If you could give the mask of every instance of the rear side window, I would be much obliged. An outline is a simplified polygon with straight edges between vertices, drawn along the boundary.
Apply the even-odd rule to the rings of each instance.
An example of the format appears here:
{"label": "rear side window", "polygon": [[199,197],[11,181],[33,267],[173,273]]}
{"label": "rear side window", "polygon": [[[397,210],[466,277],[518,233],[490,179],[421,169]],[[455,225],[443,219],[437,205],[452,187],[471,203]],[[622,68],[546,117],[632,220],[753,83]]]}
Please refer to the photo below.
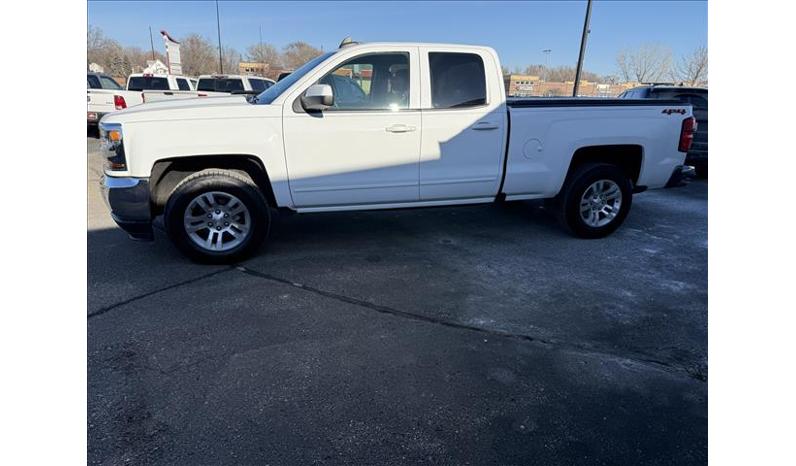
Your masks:
{"label": "rear side window", "polygon": [[486,84],[484,64],[482,59],[478,54],[464,53],[449,53],[431,52],[429,56],[432,108],[458,108],[482,105],[486,104]]}
{"label": "rear side window", "polygon": [[251,85],[253,91],[255,91],[260,92],[265,90],[269,87],[271,83],[268,81],[260,79],[251,79],[250,77],[249,81]]}
{"label": "rear side window", "polygon": [[203,91],[227,92],[242,91],[244,90],[244,88],[242,80],[238,78],[204,78],[199,80],[198,90]]}
{"label": "rear side window", "polygon": [[204,78],[199,80],[197,85],[197,89],[201,91],[215,91],[215,80],[211,78]]}
{"label": "rear side window", "polygon": [[159,77],[131,77],[128,84],[128,90],[136,91],[151,90],[169,90],[169,86],[167,78]]}
{"label": "rear side window", "polygon": [[691,104],[695,110],[708,110],[708,102],[706,98],[702,96],[693,94],[685,94],[683,95],[677,95],[677,99],[685,101]]}
{"label": "rear side window", "polygon": [[179,90],[187,91],[191,90],[188,80],[180,78],[177,78],[177,82]]}
{"label": "rear side window", "polygon": [[99,80],[97,76],[93,75],[87,75],[87,88],[94,89],[100,89],[101,85]]}

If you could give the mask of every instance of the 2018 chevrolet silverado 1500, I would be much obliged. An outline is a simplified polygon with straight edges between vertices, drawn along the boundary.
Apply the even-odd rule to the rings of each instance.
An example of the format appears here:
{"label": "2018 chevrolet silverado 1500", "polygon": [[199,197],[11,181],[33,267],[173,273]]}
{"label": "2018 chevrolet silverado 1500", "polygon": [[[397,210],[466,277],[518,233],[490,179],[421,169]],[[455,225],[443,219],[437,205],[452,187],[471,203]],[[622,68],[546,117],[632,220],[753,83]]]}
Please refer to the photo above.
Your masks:
{"label": "2018 chevrolet silverado 1500", "polygon": [[486,203],[501,200],[547,199],[568,228],[580,238],[606,237],[622,223],[630,209],[633,194],[648,188],[660,188],[678,182],[696,125],[689,105],[680,102],[622,99],[506,99],[497,53],[489,47],[411,43],[349,44],[313,59],[254,98],[234,96],[149,103],[106,116],[101,123],[101,136],[107,157],[103,189],[114,220],[135,239],[153,239],[152,219],[162,213],[169,237],[188,257],[207,262],[232,262],[252,252],[268,234],[272,207],[301,213]]}

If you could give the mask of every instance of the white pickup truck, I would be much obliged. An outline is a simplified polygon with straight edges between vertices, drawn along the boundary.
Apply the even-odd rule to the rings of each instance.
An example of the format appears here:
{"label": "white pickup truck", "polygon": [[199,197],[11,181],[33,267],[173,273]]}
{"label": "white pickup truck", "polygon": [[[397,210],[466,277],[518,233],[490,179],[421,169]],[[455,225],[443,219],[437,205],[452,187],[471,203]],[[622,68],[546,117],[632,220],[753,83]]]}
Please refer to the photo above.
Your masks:
{"label": "white pickup truck", "polygon": [[129,76],[127,82],[127,91],[140,91],[142,100],[133,105],[148,102],[155,102],[163,100],[169,100],[202,97],[208,95],[205,93],[200,93],[196,91],[196,86],[194,80],[185,76],[167,74],[135,73]]}
{"label": "white pickup truck", "polygon": [[87,72],[87,123],[89,127],[96,126],[104,115],[111,112],[124,109],[132,105],[141,104],[143,100],[141,92],[133,91],[127,91],[121,86],[111,77],[103,73]]}
{"label": "white pickup truck", "polygon": [[498,54],[489,47],[414,43],[349,44],[313,59],[253,99],[236,96],[149,103],[106,116],[100,126],[107,161],[102,186],[114,220],[135,239],[153,239],[152,218],[162,214],[169,237],[188,257],[205,262],[233,262],[253,252],[267,235],[273,208],[303,213],[369,209],[429,207],[545,198],[573,234],[586,238],[604,237],[620,226],[630,210],[633,193],[678,184],[695,126],[690,105],[658,100],[556,98],[506,100]]}
{"label": "white pickup truck", "polygon": [[224,93],[228,94],[235,93],[253,93],[258,94],[273,85],[275,81],[262,77],[243,75],[224,75],[217,74],[213,75],[202,75],[198,77],[197,90],[207,92],[216,95],[212,93]]}

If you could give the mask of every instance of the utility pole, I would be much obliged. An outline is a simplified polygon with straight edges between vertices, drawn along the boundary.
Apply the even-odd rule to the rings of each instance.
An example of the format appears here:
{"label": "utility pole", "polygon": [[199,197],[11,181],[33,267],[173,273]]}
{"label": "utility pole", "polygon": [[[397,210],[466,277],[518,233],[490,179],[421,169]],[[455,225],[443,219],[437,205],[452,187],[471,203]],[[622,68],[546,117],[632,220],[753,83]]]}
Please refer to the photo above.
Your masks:
{"label": "utility pole", "polygon": [[262,38],[262,27],[260,24],[259,29],[259,42],[260,58],[263,64],[263,69],[262,73],[264,77],[265,75],[265,61],[263,45]]}
{"label": "utility pole", "polygon": [[591,13],[592,0],[587,0],[587,6],[586,13],[582,35],[581,43],[578,62],[576,70],[575,81],[573,89],[573,97],[577,97],[578,94],[580,77],[582,70],[587,39],[589,32],[590,17]]}
{"label": "utility pole", "polygon": [[221,43],[220,26],[219,11],[218,0],[216,0],[217,20],[218,41],[219,55],[219,64],[220,74],[223,74],[223,67],[222,52]]}
{"label": "utility pole", "polygon": [[548,72],[550,60],[550,54],[552,50],[550,49],[545,49],[541,51],[545,54],[545,64],[543,80],[546,82],[548,77]]}
{"label": "utility pole", "polygon": [[149,26],[149,31],[151,47],[152,60],[154,61],[155,59],[155,55],[153,39],[152,34],[151,26]]}

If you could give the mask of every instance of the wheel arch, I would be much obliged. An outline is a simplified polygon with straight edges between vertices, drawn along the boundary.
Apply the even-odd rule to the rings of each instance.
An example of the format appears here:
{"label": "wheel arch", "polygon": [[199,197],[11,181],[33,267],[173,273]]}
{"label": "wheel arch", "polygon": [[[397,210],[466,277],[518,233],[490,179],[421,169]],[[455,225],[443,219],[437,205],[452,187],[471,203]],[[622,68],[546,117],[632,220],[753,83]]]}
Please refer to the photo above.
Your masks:
{"label": "wheel arch", "polygon": [[594,163],[602,163],[614,165],[620,167],[625,172],[635,188],[638,182],[643,164],[644,154],[643,146],[638,144],[606,144],[604,145],[590,145],[577,148],[573,154],[567,172],[567,179],[579,167],[585,164]]}
{"label": "wheel arch", "polygon": [[153,165],[150,177],[150,192],[151,206],[154,216],[162,213],[170,195],[176,186],[183,180],[194,173],[208,169],[219,169],[228,170],[248,175],[253,180],[272,208],[278,206],[270,178],[262,161],[259,157],[249,154],[225,154],[223,155],[201,155],[186,157],[176,157],[157,160]]}

